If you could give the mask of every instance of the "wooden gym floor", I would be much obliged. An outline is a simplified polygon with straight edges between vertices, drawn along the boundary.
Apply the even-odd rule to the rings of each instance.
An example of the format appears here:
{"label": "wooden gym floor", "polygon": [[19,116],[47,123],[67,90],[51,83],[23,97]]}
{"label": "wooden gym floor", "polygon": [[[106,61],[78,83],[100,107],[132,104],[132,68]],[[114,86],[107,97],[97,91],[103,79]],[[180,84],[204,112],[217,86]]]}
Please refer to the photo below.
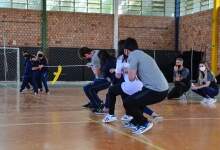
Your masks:
{"label": "wooden gym floor", "polygon": [[[159,113],[165,118],[164,122],[154,125],[153,129],[142,135],[133,135],[127,130],[123,128],[120,121],[115,122],[111,124],[104,124],[100,121],[104,116],[97,116],[93,114],[88,110],[81,107],[81,105],[86,103],[86,99],[81,88],[57,88],[51,89],[51,95],[42,94],[35,96],[29,93],[18,95],[14,89],[0,89],[0,150],[220,150],[220,105],[218,102],[215,107],[204,107],[197,101],[193,101],[185,105],[181,104],[176,101],[165,101],[159,104],[149,106]],[[116,114],[121,117],[124,111],[121,104],[121,100],[117,100]],[[105,91],[99,94],[104,98]]]}

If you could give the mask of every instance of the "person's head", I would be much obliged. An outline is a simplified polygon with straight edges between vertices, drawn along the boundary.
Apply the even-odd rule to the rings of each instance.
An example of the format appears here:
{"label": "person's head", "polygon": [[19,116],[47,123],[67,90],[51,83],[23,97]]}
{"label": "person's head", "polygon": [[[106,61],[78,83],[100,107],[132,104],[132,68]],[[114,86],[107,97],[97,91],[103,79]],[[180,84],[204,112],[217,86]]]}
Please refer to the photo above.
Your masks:
{"label": "person's head", "polygon": [[30,58],[30,53],[26,51],[23,51],[23,56],[25,59]]}
{"label": "person's head", "polygon": [[178,57],[177,59],[176,57],[176,64],[175,65],[180,69],[183,65],[183,60],[184,62],[183,58]]}
{"label": "person's head", "polygon": [[30,55],[31,61],[36,61],[37,59],[36,55],[32,54],[31,57]]}
{"label": "person's head", "polygon": [[79,58],[83,60],[87,60],[91,59],[93,54],[92,53],[93,50],[87,47],[83,47],[78,50],[78,54]]}
{"label": "person's head", "polygon": [[42,59],[44,58],[44,53],[42,51],[38,51],[37,54],[37,58],[41,60]]}
{"label": "person's head", "polygon": [[127,61],[128,56],[126,54],[125,56],[124,50],[125,40],[120,40],[118,43],[118,56],[117,57],[121,56],[122,54],[123,58],[123,61]]}
{"label": "person's head", "polygon": [[130,52],[131,52],[138,49],[138,45],[136,40],[133,38],[129,38],[131,37],[127,38],[125,41],[124,48],[124,54],[128,56]]}
{"label": "person's head", "polygon": [[199,63],[199,70],[200,72],[204,72],[208,70],[209,70],[207,63],[204,61],[203,61]]}
{"label": "person's head", "polygon": [[118,43],[118,57],[122,55],[124,55],[124,50],[125,40],[120,40]]}

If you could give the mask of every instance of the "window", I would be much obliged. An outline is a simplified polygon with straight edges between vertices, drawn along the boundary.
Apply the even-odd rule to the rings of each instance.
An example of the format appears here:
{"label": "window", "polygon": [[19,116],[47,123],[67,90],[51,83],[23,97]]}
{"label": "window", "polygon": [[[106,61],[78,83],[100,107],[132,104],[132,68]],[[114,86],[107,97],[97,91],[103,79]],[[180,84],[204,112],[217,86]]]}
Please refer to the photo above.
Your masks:
{"label": "window", "polygon": [[50,11],[63,11],[78,12],[99,13],[103,13],[112,14],[113,12],[113,0],[47,0],[47,10]]}
{"label": "window", "polygon": [[12,8],[26,9],[27,9],[27,2],[28,4],[27,0],[12,0]]}
{"label": "window", "polygon": [[[95,13],[102,13],[109,14],[113,14],[113,1],[115,0],[46,0],[47,4],[47,11],[59,11],[76,12]],[[0,8],[7,8],[26,9],[41,10],[42,5],[41,1],[43,0],[0,0]]]}
{"label": "window", "polygon": [[212,9],[213,7],[213,0],[180,0],[180,10],[181,16],[194,13],[201,11],[208,10],[208,9]]}
{"label": "window", "polygon": [[120,0],[119,7],[119,14],[127,14],[134,15],[159,16],[173,16],[174,12],[175,4],[175,0]]}
{"label": "window", "polygon": [[0,8],[11,8],[11,0],[1,0],[0,3]]}

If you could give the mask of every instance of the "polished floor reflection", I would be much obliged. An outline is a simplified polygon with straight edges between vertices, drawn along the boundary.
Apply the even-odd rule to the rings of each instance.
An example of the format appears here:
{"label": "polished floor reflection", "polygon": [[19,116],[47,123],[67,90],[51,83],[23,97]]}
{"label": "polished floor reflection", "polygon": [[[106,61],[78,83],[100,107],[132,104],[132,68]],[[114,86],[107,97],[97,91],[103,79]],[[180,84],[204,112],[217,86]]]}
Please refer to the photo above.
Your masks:
{"label": "polished floor reflection", "polygon": [[[151,131],[139,136],[132,135],[129,131],[123,128],[120,121],[115,122],[111,124],[102,124],[101,120],[103,116],[96,116],[86,109],[81,108],[82,104],[86,103],[86,98],[80,88],[59,88],[51,89],[51,95],[39,94],[37,97],[28,92],[24,94],[17,94],[14,89],[2,89],[0,91],[0,150],[220,150],[220,106],[217,102],[216,106],[208,107],[202,106],[198,101],[192,101],[187,104],[181,104],[176,101],[167,101],[151,106],[156,111],[163,115],[165,118],[164,122],[155,125]],[[118,100],[116,114],[121,117],[124,111],[122,107],[121,100]],[[101,92],[101,97],[104,98],[105,92]]]}

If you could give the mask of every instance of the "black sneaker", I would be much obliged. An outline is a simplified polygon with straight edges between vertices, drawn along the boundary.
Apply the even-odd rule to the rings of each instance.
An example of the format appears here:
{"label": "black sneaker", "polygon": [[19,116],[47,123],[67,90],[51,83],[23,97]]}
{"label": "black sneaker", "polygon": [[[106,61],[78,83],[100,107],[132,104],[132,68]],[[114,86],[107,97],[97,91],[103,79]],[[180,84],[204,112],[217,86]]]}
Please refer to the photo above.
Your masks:
{"label": "black sneaker", "polygon": [[89,103],[85,104],[81,107],[87,108],[91,108],[91,104]]}
{"label": "black sneaker", "polygon": [[102,110],[104,109],[94,109],[94,111],[93,112],[97,115],[105,115],[107,113]]}

